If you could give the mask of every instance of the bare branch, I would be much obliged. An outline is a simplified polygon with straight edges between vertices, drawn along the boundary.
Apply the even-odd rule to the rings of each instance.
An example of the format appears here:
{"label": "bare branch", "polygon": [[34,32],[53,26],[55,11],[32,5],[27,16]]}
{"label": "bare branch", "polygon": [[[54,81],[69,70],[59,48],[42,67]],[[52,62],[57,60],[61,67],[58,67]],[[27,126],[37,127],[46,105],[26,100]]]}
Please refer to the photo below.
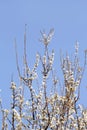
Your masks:
{"label": "bare branch", "polygon": [[19,76],[20,78],[21,76],[20,71],[18,63],[18,58],[17,49],[16,38],[15,40],[15,48],[16,60],[17,68]]}

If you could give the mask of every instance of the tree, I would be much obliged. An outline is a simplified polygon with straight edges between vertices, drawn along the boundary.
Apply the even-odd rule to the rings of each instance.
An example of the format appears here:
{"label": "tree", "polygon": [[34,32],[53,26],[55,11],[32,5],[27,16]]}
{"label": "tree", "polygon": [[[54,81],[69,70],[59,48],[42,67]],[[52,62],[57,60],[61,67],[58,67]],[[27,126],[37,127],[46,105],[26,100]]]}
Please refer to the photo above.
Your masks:
{"label": "tree", "polygon": [[[87,128],[87,109],[82,106],[81,103],[79,106],[78,102],[80,97],[80,87],[82,78],[85,70],[86,62],[86,55],[87,51],[85,51],[84,65],[82,68],[80,65],[78,57],[78,42],[76,43],[75,48],[75,52],[73,60],[71,60],[67,53],[65,57],[61,54],[60,58],[61,60],[61,69],[63,73],[64,85],[61,86],[59,83],[60,82],[56,75],[56,74],[53,68],[54,55],[54,51],[53,49],[50,55],[48,47],[54,33],[54,31],[52,28],[47,36],[44,30],[41,34],[42,38],[41,37],[40,42],[42,42],[44,46],[44,54],[42,57],[38,52],[36,55],[36,61],[34,65],[32,70],[31,71],[28,65],[26,50],[26,31],[25,29],[24,40],[24,74],[22,75],[20,71],[20,68],[18,62],[17,48],[15,43],[16,56],[17,68],[21,84],[21,86],[17,87],[14,81],[11,82],[11,86],[10,88],[12,92],[12,99],[11,106],[9,110],[2,107],[2,102],[0,102],[1,104],[2,125],[1,128],[3,130],[9,130],[7,129],[16,130],[86,130]],[[34,88],[34,86],[33,82],[38,79],[37,78],[42,81],[40,85],[36,84]],[[36,70],[39,68],[39,64],[41,64],[42,68],[40,72],[42,73],[40,73]],[[30,95],[26,97],[25,93],[25,89],[28,89],[28,95]],[[61,87],[62,92],[58,92],[58,87]]]}

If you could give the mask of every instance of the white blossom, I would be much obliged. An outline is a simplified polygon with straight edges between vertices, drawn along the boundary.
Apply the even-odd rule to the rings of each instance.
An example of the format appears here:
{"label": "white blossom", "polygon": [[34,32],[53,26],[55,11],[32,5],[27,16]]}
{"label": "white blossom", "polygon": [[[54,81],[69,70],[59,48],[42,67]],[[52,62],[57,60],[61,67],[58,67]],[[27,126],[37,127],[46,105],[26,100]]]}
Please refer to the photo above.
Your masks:
{"label": "white blossom", "polygon": [[45,32],[41,32],[42,37],[43,38],[39,40],[44,43],[45,46],[47,46],[50,42],[54,33],[54,29],[51,29],[48,35],[47,36]]}
{"label": "white blossom", "polygon": [[11,89],[16,89],[16,86],[14,82],[12,82],[11,85]]}

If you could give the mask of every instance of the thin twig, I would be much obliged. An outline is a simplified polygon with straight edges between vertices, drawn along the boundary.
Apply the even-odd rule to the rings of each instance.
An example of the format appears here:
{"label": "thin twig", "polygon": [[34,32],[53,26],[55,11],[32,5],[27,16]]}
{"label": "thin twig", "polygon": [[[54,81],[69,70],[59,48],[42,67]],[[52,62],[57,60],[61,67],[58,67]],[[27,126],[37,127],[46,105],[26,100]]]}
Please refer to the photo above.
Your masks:
{"label": "thin twig", "polygon": [[18,63],[18,58],[17,49],[16,38],[15,40],[15,48],[16,60],[17,68],[19,76],[20,78],[21,76],[20,71]]}

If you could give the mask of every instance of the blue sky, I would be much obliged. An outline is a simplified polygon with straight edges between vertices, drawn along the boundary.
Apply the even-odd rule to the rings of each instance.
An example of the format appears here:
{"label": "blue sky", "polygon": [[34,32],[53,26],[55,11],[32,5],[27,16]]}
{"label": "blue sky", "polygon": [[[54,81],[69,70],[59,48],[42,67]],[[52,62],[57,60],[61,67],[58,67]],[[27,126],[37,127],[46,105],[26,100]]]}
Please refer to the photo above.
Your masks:
{"label": "blue sky", "polygon": [[[78,40],[80,45],[79,51],[80,53],[80,59],[81,63],[83,62],[84,54],[84,50],[87,49],[87,0],[42,0],[14,0],[0,0],[0,89],[2,90],[1,94],[3,98],[3,100],[4,106],[10,99],[10,88],[9,90],[12,72],[14,76],[14,81],[18,82],[18,76],[16,66],[15,52],[14,45],[14,39],[16,38],[17,42],[17,46],[19,54],[19,63],[22,63],[23,47],[23,41],[25,26],[26,23],[27,25],[27,48],[29,63],[30,66],[34,63],[35,57],[36,52],[38,51],[43,54],[43,45],[37,41],[40,37],[40,30],[41,30],[45,29],[47,33],[51,27],[55,29],[55,34],[52,41],[49,47],[51,51],[52,47],[55,51],[55,67],[57,70],[60,66],[60,58],[59,60],[60,48],[65,54],[67,50],[71,55],[74,51],[74,47],[76,40]],[[85,79],[81,82],[83,83],[81,91],[82,96],[81,97],[81,103],[86,105],[87,107],[86,97],[87,93],[87,89],[84,87],[87,86],[86,75],[87,75],[86,70],[84,78]],[[60,76],[61,74],[57,75]]]}

